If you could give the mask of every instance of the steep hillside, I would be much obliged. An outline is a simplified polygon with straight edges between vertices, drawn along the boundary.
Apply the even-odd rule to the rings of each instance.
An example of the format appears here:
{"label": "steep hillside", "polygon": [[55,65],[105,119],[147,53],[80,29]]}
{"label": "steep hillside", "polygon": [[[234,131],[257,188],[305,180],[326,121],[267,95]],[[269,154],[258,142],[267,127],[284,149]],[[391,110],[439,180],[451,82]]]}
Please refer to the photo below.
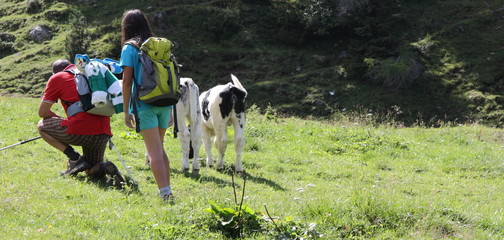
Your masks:
{"label": "steep hillside", "polygon": [[[70,48],[82,47],[92,57],[109,57],[118,59],[120,51],[120,19],[125,9],[139,8],[148,14],[156,34],[170,38],[178,45],[174,52],[183,66],[183,75],[194,79],[204,90],[216,84],[230,81],[229,73],[236,74],[249,91],[248,105],[255,104],[276,114],[320,117],[336,119],[347,116],[376,121],[391,121],[415,124],[437,125],[441,122],[471,122],[478,121],[500,126],[504,117],[502,92],[504,85],[504,70],[499,66],[504,59],[504,20],[504,0],[488,1],[453,0],[443,1],[373,1],[369,0],[339,1],[296,1],[278,0],[198,1],[192,0],[172,1],[102,1],[0,0],[0,93],[40,96],[46,80],[50,75],[50,64],[56,59],[68,56]],[[36,25],[49,29],[51,36],[44,40],[36,41],[29,35]],[[79,32],[83,37],[66,40]]]}

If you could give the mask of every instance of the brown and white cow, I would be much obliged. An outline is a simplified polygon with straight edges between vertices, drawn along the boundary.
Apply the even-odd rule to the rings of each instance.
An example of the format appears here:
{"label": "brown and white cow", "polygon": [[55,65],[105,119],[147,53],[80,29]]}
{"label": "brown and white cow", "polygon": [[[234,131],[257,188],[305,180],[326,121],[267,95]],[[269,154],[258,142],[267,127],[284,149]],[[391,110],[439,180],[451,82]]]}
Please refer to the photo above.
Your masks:
{"label": "brown and white cow", "polygon": [[246,121],[245,116],[245,100],[247,93],[237,77],[231,74],[232,83],[228,83],[224,85],[218,85],[202,93],[199,98],[202,112],[203,121],[201,127],[207,160],[206,165],[213,168],[212,145],[212,138],[218,152],[218,156],[216,169],[224,169],[224,157],[227,146],[228,137],[227,136],[227,126],[233,125],[234,129],[234,144],[236,155],[235,171],[243,173],[243,169],[241,160],[245,142],[244,137],[244,130]]}

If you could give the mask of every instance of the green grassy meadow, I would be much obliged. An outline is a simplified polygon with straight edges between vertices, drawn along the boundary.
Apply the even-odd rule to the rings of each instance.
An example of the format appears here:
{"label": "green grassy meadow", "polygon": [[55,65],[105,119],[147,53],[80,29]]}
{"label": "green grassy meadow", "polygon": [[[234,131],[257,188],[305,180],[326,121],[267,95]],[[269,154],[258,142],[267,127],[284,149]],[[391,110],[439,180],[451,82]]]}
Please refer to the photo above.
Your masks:
{"label": "green grassy meadow", "polygon": [[[234,191],[240,203],[245,185],[243,203],[257,215],[261,227],[251,230],[243,223],[241,237],[248,239],[504,239],[504,130],[476,125],[450,126],[435,128],[418,127],[406,128],[367,124],[364,119],[333,121],[316,121],[278,117],[273,109],[268,109],[264,115],[254,106],[247,111],[246,143],[243,161],[246,172],[245,176],[234,176],[228,171],[219,172],[214,169],[202,168],[199,174],[180,172],[180,146],[169,130],[165,139],[166,150],[171,161],[172,188],[176,197],[173,202],[165,202],[159,198],[152,173],[144,164],[144,147],[140,137],[125,127],[121,114],[112,117],[115,144],[139,186],[116,189],[105,180],[90,179],[81,173],[76,177],[63,177],[57,173],[66,168],[66,159],[63,154],[52,148],[41,139],[0,151],[0,239],[226,239],[231,237],[223,227],[225,222],[204,209],[210,208],[210,201],[221,207],[235,208]],[[38,136],[36,129],[39,98],[4,97],[0,98],[0,148]],[[225,166],[232,166],[234,154],[231,129]],[[117,164],[122,173],[126,172],[114,151],[107,149],[105,158]],[[202,147],[199,157],[203,159],[205,155]]]}

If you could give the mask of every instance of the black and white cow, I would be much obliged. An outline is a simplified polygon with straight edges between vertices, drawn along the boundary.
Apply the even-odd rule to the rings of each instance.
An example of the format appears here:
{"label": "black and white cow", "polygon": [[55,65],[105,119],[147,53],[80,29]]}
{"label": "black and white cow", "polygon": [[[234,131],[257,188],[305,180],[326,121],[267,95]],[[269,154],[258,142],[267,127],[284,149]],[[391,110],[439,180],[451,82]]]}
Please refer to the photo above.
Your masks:
{"label": "black and white cow", "polygon": [[217,169],[224,169],[224,157],[227,146],[227,126],[233,125],[234,129],[234,143],[236,154],[235,172],[243,172],[242,161],[241,163],[242,154],[245,142],[244,137],[244,130],[246,121],[245,116],[245,99],[248,93],[241,84],[237,77],[231,74],[231,78],[233,83],[229,83],[224,85],[218,85],[202,93],[199,98],[201,106],[203,121],[202,125],[203,141],[207,158],[207,166],[213,167],[212,146],[212,137],[218,152]]}
{"label": "black and white cow", "polygon": [[[202,140],[201,123],[201,111],[198,99],[199,93],[199,89],[198,87],[191,78],[181,78],[180,81],[181,90],[182,94],[176,106],[176,110],[178,131],[178,136],[180,141],[180,145],[182,149],[182,170],[185,171],[189,170],[189,158],[191,146],[193,151],[193,159],[192,168],[194,173],[200,170],[200,164],[198,160],[198,155]],[[188,126],[186,123],[186,119],[189,124]]]}
{"label": "black and white cow", "polygon": [[[202,142],[201,123],[202,123],[201,110],[198,99],[199,95],[199,88],[191,78],[180,78],[180,84],[181,96],[176,106],[176,112],[178,131],[177,133],[182,151],[182,170],[187,172],[190,168],[189,163],[189,159],[192,158],[193,162],[192,166],[193,172],[198,172],[200,168],[200,163],[198,159],[199,151]],[[145,164],[150,167],[150,160],[146,152],[145,155]],[[172,116],[170,124],[174,122],[174,113]],[[191,155],[190,153],[192,149],[193,153]]]}

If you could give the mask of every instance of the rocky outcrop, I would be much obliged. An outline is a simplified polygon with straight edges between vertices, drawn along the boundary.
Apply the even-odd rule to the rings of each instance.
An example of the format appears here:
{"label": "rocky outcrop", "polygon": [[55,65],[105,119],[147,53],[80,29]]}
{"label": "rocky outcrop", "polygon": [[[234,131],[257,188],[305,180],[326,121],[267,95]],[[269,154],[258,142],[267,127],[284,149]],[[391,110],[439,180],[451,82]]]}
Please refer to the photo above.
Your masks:
{"label": "rocky outcrop", "polygon": [[42,42],[52,37],[52,35],[50,31],[47,27],[43,26],[36,26],[35,28],[31,30],[29,34],[31,39],[32,39],[37,42]]}

